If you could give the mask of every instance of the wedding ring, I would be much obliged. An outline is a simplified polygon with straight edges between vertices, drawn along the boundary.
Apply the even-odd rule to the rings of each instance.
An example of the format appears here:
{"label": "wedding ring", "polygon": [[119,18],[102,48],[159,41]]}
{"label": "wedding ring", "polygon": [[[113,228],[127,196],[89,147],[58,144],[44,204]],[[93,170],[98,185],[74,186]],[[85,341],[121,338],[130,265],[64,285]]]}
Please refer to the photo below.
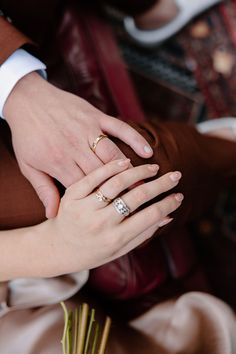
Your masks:
{"label": "wedding ring", "polygon": [[130,210],[129,208],[121,198],[117,198],[113,201],[113,205],[116,211],[120,214],[124,216],[128,216],[130,214]]}
{"label": "wedding ring", "polygon": [[101,201],[108,203],[111,203],[112,201],[111,199],[103,195],[104,194],[100,191],[102,190],[97,189],[96,192],[96,194],[95,195],[98,200]]}
{"label": "wedding ring", "polygon": [[90,147],[93,152],[95,153],[96,148],[98,144],[102,139],[107,138],[108,138],[108,136],[104,134],[100,134],[94,141],[92,144],[92,146]]}

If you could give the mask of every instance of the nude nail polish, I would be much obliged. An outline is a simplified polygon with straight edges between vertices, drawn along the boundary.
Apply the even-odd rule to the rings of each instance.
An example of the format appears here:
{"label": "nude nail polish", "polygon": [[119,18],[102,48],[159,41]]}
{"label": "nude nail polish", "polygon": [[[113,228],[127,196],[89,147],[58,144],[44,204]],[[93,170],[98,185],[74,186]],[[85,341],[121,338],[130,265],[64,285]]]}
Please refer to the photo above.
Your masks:
{"label": "nude nail polish", "polygon": [[121,167],[128,165],[130,163],[130,159],[121,159],[123,160],[119,160],[117,164],[120,166],[123,166]]}
{"label": "nude nail polish", "polygon": [[175,196],[175,197],[178,202],[182,202],[184,198],[184,197],[182,193],[177,193]]}
{"label": "nude nail polish", "polygon": [[151,147],[147,145],[145,145],[144,148],[144,152],[148,154],[152,153],[153,151]]}
{"label": "nude nail polish", "polygon": [[182,176],[180,172],[178,171],[173,172],[170,176],[170,179],[174,182],[175,182],[179,181]]}
{"label": "nude nail polish", "polygon": [[159,170],[159,166],[156,164],[151,164],[153,165],[148,165],[148,169],[153,172],[157,172]]}

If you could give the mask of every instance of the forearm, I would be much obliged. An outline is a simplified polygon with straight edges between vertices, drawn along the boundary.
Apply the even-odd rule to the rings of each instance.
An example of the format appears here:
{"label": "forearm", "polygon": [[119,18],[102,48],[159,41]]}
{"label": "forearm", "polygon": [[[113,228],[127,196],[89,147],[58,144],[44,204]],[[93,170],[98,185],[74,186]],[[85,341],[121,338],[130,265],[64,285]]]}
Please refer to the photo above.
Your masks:
{"label": "forearm", "polygon": [[0,247],[1,251],[0,264],[0,282],[24,277],[46,277],[50,276],[52,271],[51,264],[52,258],[51,256],[52,246],[49,241],[50,235],[48,235],[48,227],[47,222],[35,226],[0,232]]}

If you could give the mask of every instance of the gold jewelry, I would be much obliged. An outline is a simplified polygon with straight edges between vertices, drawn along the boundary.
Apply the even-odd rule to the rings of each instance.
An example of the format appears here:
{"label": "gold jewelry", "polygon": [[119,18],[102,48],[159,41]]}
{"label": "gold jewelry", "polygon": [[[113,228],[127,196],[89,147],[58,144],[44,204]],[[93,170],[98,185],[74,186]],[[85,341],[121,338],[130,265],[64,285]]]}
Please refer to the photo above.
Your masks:
{"label": "gold jewelry", "polygon": [[111,203],[112,201],[111,199],[103,195],[104,194],[100,191],[102,190],[97,189],[96,192],[96,194],[95,195],[98,200],[101,201],[108,203]]}
{"label": "gold jewelry", "polygon": [[94,141],[92,144],[92,146],[90,147],[93,152],[95,153],[96,148],[98,144],[102,139],[107,138],[108,138],[108,136],[104,134],[100,134]]}

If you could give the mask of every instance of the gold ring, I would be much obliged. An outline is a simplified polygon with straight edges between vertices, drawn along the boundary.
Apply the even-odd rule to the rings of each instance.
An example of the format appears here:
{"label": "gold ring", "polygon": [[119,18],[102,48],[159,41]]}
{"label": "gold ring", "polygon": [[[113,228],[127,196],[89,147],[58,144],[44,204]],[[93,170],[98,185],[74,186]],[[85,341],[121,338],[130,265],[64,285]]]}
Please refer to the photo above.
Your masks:
{"label": "gold ring", "polygon": [[98,144],[102,139],[107,138],[108,138],[108,136],[104,134],[100,134],[95,140],[92,144],[92,146],[90,147],[93,152],[95,153],[96,148]]}
{"label": "gold ring", "polygon": [[113,200],[109,198],[105,196],[104,196],[100,189],[98,189],[96,190],[96,194],[95,194],[97,199],[100,201],[102,201],[107,203],[111,203],[112,201]]}

